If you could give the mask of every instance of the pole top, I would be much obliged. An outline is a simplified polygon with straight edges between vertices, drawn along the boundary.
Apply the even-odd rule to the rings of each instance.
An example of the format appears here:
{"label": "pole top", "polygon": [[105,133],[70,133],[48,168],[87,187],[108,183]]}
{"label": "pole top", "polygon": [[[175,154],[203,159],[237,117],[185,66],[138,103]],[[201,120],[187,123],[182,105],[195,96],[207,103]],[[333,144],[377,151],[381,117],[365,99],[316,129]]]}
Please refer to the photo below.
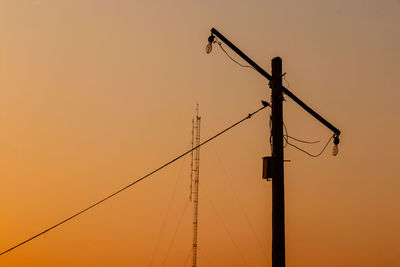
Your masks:
{"label": "pole top", "polygon": [[277,63],[282,63],[282,60],[279,56],[272,59],[273,64],[274,62]]}
{"label": "pole top", "polygon": [[271,62],[272,70],[272,76],[273,78],[276,74],[281,80],[282,72],[282,59],[279,57],[274,57]]}

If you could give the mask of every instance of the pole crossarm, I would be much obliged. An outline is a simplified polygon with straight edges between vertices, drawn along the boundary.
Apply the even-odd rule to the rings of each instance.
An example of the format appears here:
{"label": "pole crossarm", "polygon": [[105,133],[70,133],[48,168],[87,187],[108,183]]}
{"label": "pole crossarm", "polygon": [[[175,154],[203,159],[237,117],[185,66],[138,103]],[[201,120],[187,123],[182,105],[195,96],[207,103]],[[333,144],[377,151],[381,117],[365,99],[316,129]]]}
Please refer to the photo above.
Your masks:
{"label": "pole crossarm", "polygon": [[[328,128],[334,133],[336,138],[338,138],[341,132],[340,130],[335,127],[320,115],[307,105],[295,95],[285,87],[282,84],[282,91],[295,102],[311,115]],[[251,59],[231,42],[218,31],[214,28],[212,28],[211,33],[219,38],[223,42],[228,46],[237,54],[263,76],[270,81],[272,80],[272,76],[269,74]]]}

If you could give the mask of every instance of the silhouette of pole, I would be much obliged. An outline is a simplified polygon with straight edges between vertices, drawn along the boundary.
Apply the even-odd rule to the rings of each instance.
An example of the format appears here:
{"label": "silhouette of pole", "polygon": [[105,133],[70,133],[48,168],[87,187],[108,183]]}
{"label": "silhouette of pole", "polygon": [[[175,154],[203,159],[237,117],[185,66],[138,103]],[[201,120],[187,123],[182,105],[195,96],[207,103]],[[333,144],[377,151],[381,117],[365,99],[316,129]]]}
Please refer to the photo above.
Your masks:
{"label": "silhouette of pole", "polygon": [[283,94],[290,98],[311,115],[328,128],[335,134],[333,136],[335,145],[339,144],[339,136],[341,132],[324,118],[307,105],[289,90],[282,85],[282,62],[281,58],[277,57],[272,60],[272,76],[270,75],[237,47],[216,29],[212,27],[207,47],[206,52],[210,54],[212,45],[215,41],[215,36],[229,47],[259,73],[269,81],[272,89],[272,132],[273,148],[272,155],[273,159],[272,168],[272,228],[273,232],[272,239],[272,267],[285,267],[285,238],[284,193],[284,177],[283,126],[283,110],[282,106],[283,98]]}
{"label": "silhouette of pole", "polygon": [[274,159],[274,168],[272,182],[272,267],[285,267],[285,223],[284,200],[284,167],[283,130],[283,103],[282,84],[282,61],[280,57],[276,57],[272,59],[272,78],[271,82],[272,94],[272,136],[273,148],[272,155]]}

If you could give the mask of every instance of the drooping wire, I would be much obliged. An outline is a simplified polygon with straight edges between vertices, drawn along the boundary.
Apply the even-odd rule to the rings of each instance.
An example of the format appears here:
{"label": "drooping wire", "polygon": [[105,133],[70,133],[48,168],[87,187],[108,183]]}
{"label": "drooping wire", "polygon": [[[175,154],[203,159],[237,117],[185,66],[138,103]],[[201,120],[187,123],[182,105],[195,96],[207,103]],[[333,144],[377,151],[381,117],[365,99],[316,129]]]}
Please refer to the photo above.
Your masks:
{"label": "drooping wire", "polygon": [[286,73],[287,75],[286,71],[282,76],[283,80],[287,83],[287,88],[289,89],[290,88],[290,84],[288,80],[286,78]]}
{"label": "drooping wire", "polygon": [[[284,122],[283,121],[283,125],[285,132],[283,135],[283,136],[285,143],[283,146],[284,148],[288,145],[289,145],[295,148],[312,157],[319,157],[325,151],[327,146],[334,136],[331,137],[327,142],[321,151],[317,154],[312,154],[309,152],[297,146],[290,142],[289,143],[289,138],[294,140],[300,142],[308,144],[313,144],[321,142],[319,141],[305,141],[288,135],[287,127],[286,126]],[[270,116],[269,126],[270,130],[270,135],[269,142],[270,140],[271,151],[273,150],[272,147],[272,117]]]}
{"label": "drooping wire", "polygon": [[[284,137],[286,137],[285,141],[287,142],[289,138],[302,143],[311,144],[319,143],[320,142],[319,140],[315,141],[307,141],[296,138],[288,135],[287,127],[286,126],[284,122],[283,123],[283,124],[285,131]],[[284,146],[285,147],[287,144]]]}
{"label": "drooping wire", "polygon": [[272,130],[272,115],[270,114],[269,119],[269,123],[270,135],[269,139],[270,147],[271,154],[273,150]]}
{"label": "drooping wire", "polygon": [[204,141],[197,146],[187,151],[154,170],[142,177],[136,180],[122,188],[82,210],[67,218],[54,225],[35,235],[0,253],[0,256],[5,254],[27,243],[40,236],[41,236],[59,226],[75,218],[89,210],[97,206],[107,200],[113,197],[129,188],[145,179],[161,170],[183,157],[190,153],[194,150],[202,146],[238,125],[244,121],[250,118],[257,113],[268,106],[263,106],[254,112],[249,114],[244,118],[240,120],[232,125],[221,131],[212,137]]}
{"label": "drooping wire", "polygon": [[320,142],[318,141],[311,141],[313,142],[301,140],[290,136],[288,134],[287,128],[284,122],[283,123],[284,128],[285,130],[284,139],[286,142],[285,148],[287,144],[303,152],[312,157],[319,157],[325,150],[331,140],[332,140],[333,136],[329,139],[320,153],[316,154],[312,154],[309,152],[289,142],[289,138],[290,138],[299,142],[301,142],[309,144],[314,144]]}
{"label": "drooping wire", "polygon": [[288,135],[286,135],[287,137],[294,140],[302,143],[311,144],[315,144],[320,142],[319,140],[315,141],[307,141],[299,139],[296,138]]}
{"label": "drooping wire", "polygon": [[318,157],[322,155],[322,154],[326,149],[326,148],[331,140],[333,139],[333,136],[331,136],[327,142],[322,150],[317,154],[312,154],[309,152],[301,148],[300,148],[293,144],[289,142],[287,143],[291,146],[299,150],[312,157]]}
{"label": "drooping wire", "polygon": [[241,63],[236,60],[231,56],[229,54],[223,47],[221,42],[217,40],[213,42],[216,42],[218,44],[221,49],[228,57],[230,59],[238,65],[245,68],[249,68],[254,69],[252,66],[248,65],[241,64]]}
{"label": "drooping wire", "polygon": [[283,125],[285,132],[284,136],[283,134],[284,140],[285,142],[286,140],[286,142],[283,147],[284,149],[288,144],[288,133],[287,128],[284,122],[283,121]]}

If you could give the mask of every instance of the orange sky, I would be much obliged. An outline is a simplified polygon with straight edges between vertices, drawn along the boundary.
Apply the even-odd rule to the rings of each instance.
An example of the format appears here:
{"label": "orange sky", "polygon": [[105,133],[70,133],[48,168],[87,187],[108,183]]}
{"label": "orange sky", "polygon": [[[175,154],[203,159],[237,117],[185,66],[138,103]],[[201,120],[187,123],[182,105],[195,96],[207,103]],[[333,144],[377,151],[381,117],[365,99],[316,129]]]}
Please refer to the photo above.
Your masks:
{"label": "orange sky", "polygon": [[[315,159],[287,146],[284,157],[292,161],[285,164],[286,228],[286,266],[400,266],[400,242],[399,118],[400,20],[400,4],[399,0],[305,1],[99,1],[0,0],[0,208],[0,251],[4,250],[54,224],[140,177],[186,150],[191,143],[191,121],[199,102],[202,119],[202,140],[258,108],[262,99],[269,100],[270,91],[266,80],[254,71],[236,66],[216,45],[209,56],[204,50],[211,27],[215,27],[270,73],[270,60],[277,55],[282,58],[289,89],[342,131],[339,156],[331,156],[332,144],[324,155]],[[190,158],[175,164],[91,211],[0,258],[0,266],[151,266],[190,266],[190,259],[184,264],[190,252],[192,233],[192,205],[183,211],[189,196]],[[200,170],[199,266],[271,266],[271,184],[261,179],[261,158],[269,154],[268,109],[201,149]],[[315,154],[332,133],[288,99],[284,104],[284,119],[290,135],[307,140],[321,140],[320,144],[306,148]],[[157,247],[157,241],[171,200],[171,207]],[[181,216],[182,221],[168,255],[168,249]]]}

